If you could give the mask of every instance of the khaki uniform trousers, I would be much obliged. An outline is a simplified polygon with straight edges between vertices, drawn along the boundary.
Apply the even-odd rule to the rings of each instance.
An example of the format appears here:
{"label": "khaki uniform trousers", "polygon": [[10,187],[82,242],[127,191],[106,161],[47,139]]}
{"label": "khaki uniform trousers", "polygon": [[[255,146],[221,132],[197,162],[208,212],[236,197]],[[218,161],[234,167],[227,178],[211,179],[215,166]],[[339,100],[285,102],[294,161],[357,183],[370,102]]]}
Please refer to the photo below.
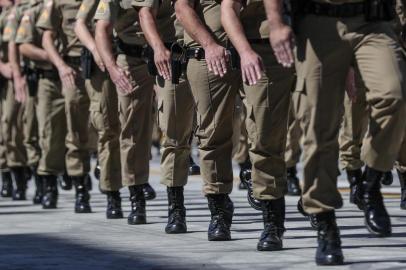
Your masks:
{"label": "khaki uniform trousers", "polygon": [[101,170],[100,173],[100,188],[105,191],[117,191],[122,187],[121,180],[120,144],[119,142],[120,130],[120,124],[118,114],[118,102],[117,93],[114,85],[107,74],[96,67],[91,77],[91,79],[86,81],[86,87],[90,100],[90,123],[97,133],[98,141],[96,137],[97,145],[98,158]]}
{"label": "khaki uniform trousers", "polygon": [[7,162],[7,155],[6,157],[7,151],[6,142],[4,136],[5,135],[3,131],[4,127],[2,126],[4,111],[6,100],[8,84],[8,80],[4,79],[2,79],[0,83],[1,83],[0,88],[0,123],[1,127],[0,132],[0,171],[4,171],[8,169]]}
{"label": "khaki uniform trousers", "polygon": [[15,95],[13,83],[11,80],[8,80],[7,94],[4,106],[4,110],[2,130],[6,145],[7,155],[7,164],[9,168],[19,167],[23,167],[27,166],[27,155],[24,143],[23,123],[24,105],[19,103],[15,100]]}
{"label": "khaki uniform trousers", "polygon": [[188,64],[187,73],[187,79],[190,85],[197,109],[197,117],[196,121],[197,125],[196,132],[200,157],[201,174],[204,182],[203,189],[203,194],[226,194],[231,193],[233,185],[232,156],[233,140],[232,142],[233,130],[233,123],[235,110],[235,99],[241,84],[238,73],[230,68],[226,75],[222,78],[209,71],[206,62],[203,60],[190,59]]}
{"label": "khaki uniform trousers", "polygon": [[268,45],[261,44],[259,45],[251,45],[257,54],[261,56],[265,67],[265,71],[262,77],[257,84],[252,86],[244,85],[244,91],[246,98],[245,103],[247,107],[247,112],[246,125],[251,146],[249,150],[250,158],[252,162],[252,169],[253,191],[254,197],[260,200],[271,200],[283,197],[287,191],[286,173],[285,152],[286,144],[289,109],[291,98],[291,92],[294,87],[295,78],[293,69],[287,69],[278,64],[272,50]]}
{"label": "khaki uniform trousers", "polygon": [[90,170],[90,164],[89,137],[89,111],[90,101],[86,91],[85,80],[80,76],[81,70],[79,66],[71,64],[70,66],[76,71],[77,76],[75,82],[75,87],[72,89],[63,89],[63,93],[65,101],[65,109],[67,124],[67,131],[65,143],[67,149],[66,156],[66,170],[69,176],[86,176]]}
{"label": "khaki uniform trousers", "polygon": [[36,112],[37,96],[30,96],[27,90],[27,99],[25,105],[23,119],[24,143],[26,149],[27,155],[27,165],[31,167],[37,168],[41,153],[39,146],[39,140],[37,115]]}
{"label": "khaki uniform trousers", "polygon": [[367,89],[366,98],[370,108],[370,127],[363,145],[361,156],[366,165],[380,171],[389,171],[397,158],[406,124],[404,117],[406,113],[406,104],[404,98],[406,94],[405,81],[403,77],[406,72],[406,65],[403,58],[402,51],[397,41],[396,35],[389,23],[366,23],[363,16],[342,19],[319,16],[309,15],[304,17],[298,27],[297,44],[297,57],[299,62],[298,81],[302,87],[306,86],[307,103],[310,115],[309,127],[305,130],[304,153],[304,177],[303,202],[305,211],[312,214],[333,210],[342,206],[342,198],[337,189],[338,163],[338,155],[339,151],[338,136],[342,115],[342,108],[344,100],[344,86],[349,68],[353,60],[358,67],[363,81]]}
{"label": "khaki uniform trousers", "polygon": [[161,153],[161,183],[169,187],[176,187],[185,186],[187,182],[189,165],[189,159],[191,148],[190,144],[193,130],[193,124],[195,107],[193,97],[188,82],[182,77],[180,83],[175,85],[170,81],[164,80],[162,77],[156,76],[156,83],[158,98],[158,124],[163,134],[162,138]]}
{"label": "khaki uniform trousers", "polygon": [[[235,110],[233,138],[233,153],[232,151],[233,160],[239,164],[243,164],[249,160],[249,149],[248,134],[245,123],[246,119],[246,107],[244,104],[240,95],[237,95],[236,100]],[[240,94],[243,95],[243,93]]]}
{"label": "khaki uniform trousers", "polygon": [[153,106],[153,87],[154,79],[148,73],[147,66],[141,58],[132,57],[121,54],[117,58],[117,65],[130,73],[133,90],[130,94],[122,95],[118,91],[119,107],[119,114],[121,125],[120,144],[120,148],[122,172],[122,181],[124,186],[142,185],[148,182],[149,174],[149,160],[152,140]]}
{"label": "khaki uniform trousers", "polygon": [[65,101],[62,92],[62,87],[59,79],[41,78],[39,82],[37,98],[38,98],[37,108],[37,112],[39,131],[39,144],[41,151],[41,155],[37,171],[38,175],[52,175],[56,176],[63,173],[65,170],[65,154],[66,150],[65,143],[66,133],[67,135],[65,108]]}
{"label": "khaki uniform trousers", "polygon": [[299,98],[299,93],[295,91],[292,95],[291,105],[289,111],[288,126],[287,141],[285,155],[285,160],[287,168],[291,168],[296,166],[300,162],[301,152],[301,145],[300,145],[303,132],[300,126],[300,122],[297,115],[297,112],[294,110],[300,106],[298,103],[300,99]]}
{"label": "khaki uniform trousers", "polygon": [[355,101],[351,100],[348,95],[345,95],[344,100],[344,115],[339,137],[340,165],[343,170],[356,170],[360,169],[364,166],[364,162],[361,159],[361,151],[363,140],[368,129],[369,115],[368,105],[365,93],[366,92],[365,88],[362,84],[359,73],[357,71],[355,78],[356,82],[357,96]]}

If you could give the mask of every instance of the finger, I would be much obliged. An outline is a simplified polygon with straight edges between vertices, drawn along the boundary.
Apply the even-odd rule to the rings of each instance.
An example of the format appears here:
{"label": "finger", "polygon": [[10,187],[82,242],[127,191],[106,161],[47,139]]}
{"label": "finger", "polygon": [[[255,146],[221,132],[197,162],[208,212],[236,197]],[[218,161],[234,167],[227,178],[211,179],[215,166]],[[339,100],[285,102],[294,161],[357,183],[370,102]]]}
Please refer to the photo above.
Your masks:
{"label": "finger", "polygon": [[251,75],[248,68],[246,68],[244,69],[245,77],[245,82],[247,85],[251,85],[252,79],[251,80]]}
{"label": "finger", "polygon": [[285,51],[283,47],[278,47],[278,49],[277,49],[280,61],[280,65],[281,63],[284,67],[286,65],[287,59],[286,61],[287,57],[285,53]]}
{"label": "finger", "polygon": [[251,80],[251,85],[255,85],[257,82],[255,68],[252,66],[250,66],[249,69],[248,69]]}
{"label": "finger", "polygon": [[217,75],[221,76],[222,77],[223,75],[221,65],[219,60],[215,60],[213,64],[214,73]]}
{"label": "finger", "polygon": [[241,72],[243,82],[245,83],[247,79],[245,74],[245,70],[243,68]]}
{"label": "finger", "polygon": [[224,57],[222,57],[220,61],[221,67],[223,74],[226,74],[227,72],[227,67],[226,58]]}
{"label": "finger", "polygon": [[293,50],[291,44],[291,42],[289,41],[284,43],[284,48],[287,56],[287,60],[289,64],[289,67],[291,67],[294,62]]}
{"label": "finger", "polygon": [[207,65],[208,69],[210,72],[214,72],[214,71],[211,60],[206,60]]}
{"label": "finger", "polygon": [[156,63],[156,65],[159,76],[163,77],[164,75],[163,69],[161,64],[160,63]]}
{"label": "finger", "polygon": [[262,76],[262,72],[263,70],[261,64],[261,62],[259,63],[255,65],[254,64],[254,69],[256,81],[260,80]]}
{"label": "finger", "polygon": [[169,79],[171,78],[171,66],[169,62],[170,61],[166,61],[164,65],[164,71],[168,80]]}

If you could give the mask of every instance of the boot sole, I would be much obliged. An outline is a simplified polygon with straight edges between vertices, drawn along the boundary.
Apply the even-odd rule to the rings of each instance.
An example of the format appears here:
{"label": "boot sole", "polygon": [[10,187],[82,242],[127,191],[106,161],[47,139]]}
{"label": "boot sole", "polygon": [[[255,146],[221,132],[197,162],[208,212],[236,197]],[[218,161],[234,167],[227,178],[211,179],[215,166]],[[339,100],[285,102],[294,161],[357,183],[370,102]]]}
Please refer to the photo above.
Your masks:
{"label": "boot sole", "polygon": [[116,216],[106,216],[107,219],[122,219],[125,217],[123,215],[119,216],[120,215]]}
{"label": "boot sole", "polygon": [[344,263],[344,258],[340,258],[336,259],[326,259],[320,260],[322,259],[316,259],[316,264],[322,266],[326,266],[331,265],[329,266],[338,265],[343,265]]}
{"label": "boot sole", "polygon": [[89,209],[90,210],[75,210],[75,213],[78,214],[86,214],[91,213],[93,212]]}
{"label": "boot sole", "polygon": [[232,240],[230,236],[229,238],[227,237],[210,237],[209,236],[208,241],[215,242],[226,241],[230,241]]}
{"label": "boot sole", "polygon": [[179,230],[177,231],[173,230],[175,231],[167,230],[165,228],[165,233],[168,234],[183,234],[187,233],[187,230]]}
{"label": "boot sole", "polygon": [[57,209],[57,206],[42,206],[42,208],[46,210],[53,209]]}
{"label": "boot sole", "polygon": [[283,246],[270,246],[265,248],[263,247],[257,246],[257,251],[278,251],[283,250]]}
{"label": "boot sole", "polygon": [[133,221],[131,220],[127,220],[128,225],[143,225],[147,224],[147,221],[145,220],[137,220]]}
{"label": "boot sole", "polygon": [[392,233],[393,232],[378,232],[373,230],[367,223],[365,219],[364,218],[364,223],[368,231],[372,234],[376,236],[384,238],[385,237],[390,237]]}

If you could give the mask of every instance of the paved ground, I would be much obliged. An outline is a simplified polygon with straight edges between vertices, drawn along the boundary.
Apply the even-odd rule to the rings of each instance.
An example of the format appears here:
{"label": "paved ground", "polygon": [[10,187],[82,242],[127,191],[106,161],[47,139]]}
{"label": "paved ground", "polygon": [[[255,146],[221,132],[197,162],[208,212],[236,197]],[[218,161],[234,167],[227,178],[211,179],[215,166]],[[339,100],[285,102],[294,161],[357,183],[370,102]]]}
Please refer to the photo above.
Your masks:
{"label": "paved ground", "polygon": [[[182,235],[166,235],[163,231],[166,221],[166,198],[165,189],[159,183],[159,166],[156,159],[151,164],[152,171],[151,182],[158,192],[157,199],[148,203],[148,225],[130,226],[126,224],[126,219],[118,220],[106,220],[104,212],[106,200],[95,188],[92,193],[92,205],[94,213],[83,215],[73,214],[73,192],[61,192],[59,209],[44,211],[38,206],[32,206],[31,201],[15,202],[0,198],[0,270],[68,269],[83,270],[93,269],[98,270],[107,269],[111,270],[176,269],[311,269],[316,268],[313,260],[316,246],[315,233],[309,226],[308,221],[295,211],[297,198],[287,197],[287,230],[284,242],[285,251],[262,253],[256,251],[256,244],[262,225],[259,213],[251,209],[246,202],[245,193],[236,189],[232,195],[236,208],[232,232],[233,242],[211,243],[207,241],[207,228],[209,216],[205,199],[200,192],[201,182],[200,177],[190,177],[190,183],[186,189],[187,216],[189,233]],[[370,235],[363,226],[362,213],[347,203],[344,208],[338,211],[339,221],[347,265],[340,267],[332,267],[328,269],[406,269],[406,213],[399,209],[399,185],[397,179],[393,186],[384,190],[387,192],[386,201],[393,223],[393,237],[385,239],[375,238]],[[127,213],[129,209],[128,193],[123,190],[123,206]],[[348,202],[348,193],[343,190],[344,199]],[[341,180],[339,186],[346,187],[345,181]],[[30,197],[34,191],[30,188]]]}

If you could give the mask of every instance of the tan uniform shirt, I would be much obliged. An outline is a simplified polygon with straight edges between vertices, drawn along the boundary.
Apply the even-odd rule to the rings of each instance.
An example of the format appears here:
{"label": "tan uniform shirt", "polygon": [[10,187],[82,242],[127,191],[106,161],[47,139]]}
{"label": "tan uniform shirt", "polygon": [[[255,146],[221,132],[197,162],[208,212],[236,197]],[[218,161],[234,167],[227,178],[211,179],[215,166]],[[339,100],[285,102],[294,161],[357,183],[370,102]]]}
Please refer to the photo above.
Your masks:
{"label": "tan uniform shirt", "polygon": [[1,58],[3,62],[7,62],[8,60],[8,49],[7,42],[3,40],[5,27],[7,20],[7,18],[10,13],[12,9],[13,8],[6,8],[4,9],[3,9],[0,15],[0,42]]}
{"label": "tan uniform shirt", "polygon": [[124,42],[124,43],[144,46],[146,42],[140,26],[139,21],[138,12],[133,8],[131,4],[132,0],[100,0],[99,4],[96,11],[95,18],[97,20],[106,20],[111,22],[115,31],[116,36]]}
{"label": "tan uniform shirt", "polygon": [[37,27],[39,27],[45,30],[51,30],[57,35],[57,39],[61,41],[62,45],[61,54],[64,56],[76,57],[80,56],[83,45],[81,43],[74,32],[74,26],[77,12],[78,12],[82,2],[81,0],[46,0],[44,9],[37,23]]}
{"label": "tan uniform shirt", "polygon": [[[43,9],[44,5],[42,0],[31,0],[30,8],[25,11],[18,28],[15,42],[19,44],[30,43],[38,47],[42,47],[42,35],[43,31],[35,26]],[[36,61],[29,61],[29,67],[33,68],[37,67],[43,69],[51,69],[52,65],[48,62]]]}
{"label": "tan uniform shirt", "polygon": [[139,8],[144,7],[148,7],[156,9],[158,11],[156,19],[158,30],[160,34],[163,41],[166,42],[170,42],[179,41],[183,40],[183,29],[178,20],[176,20],[176,15],[171,0],[132,0],[132,6],[138,10]]}
{"label": "tan uniform shirt", "polygon": [[3,41],[6,42],[15,41],[16,36],[18,27],[21,20],[25,11],[29,8],[30,0],[25,0],[18,4],[19,5],[13,7],[8,16],[7,15],[6,24],[3,33]]}
{"label": "tan uniform shirt", "polygon": [[266,14],[264,6],[263,0],[247,0],[241,13],[240,18],[242,24],[246,35],[248,39],[265,39],[269,37],[269,31]]}
{"label": "tan uniform shirt", "polygon": [[94,31],[95,27],[94,21],[93,19],[96,12],[96,10],[99,4],[99,0],[83,0],[83,1],[76,16],[76,19],[82,19],[87,23],[88,27],[91,31]]}
{"label": "tan uniform shirt", "polygon": [[[207,27],[210,31],[217,42],[223,46],[227,45],[226,44],[227,38],[225,31],[222,26],[221,21],[221,9],[220,2],[213,0],[189,0],[190,4],[195,8],[197,14],[201,20]],[[200,47],[200,45],[195,41],[185,32],[185,45],[192,47]]]}

